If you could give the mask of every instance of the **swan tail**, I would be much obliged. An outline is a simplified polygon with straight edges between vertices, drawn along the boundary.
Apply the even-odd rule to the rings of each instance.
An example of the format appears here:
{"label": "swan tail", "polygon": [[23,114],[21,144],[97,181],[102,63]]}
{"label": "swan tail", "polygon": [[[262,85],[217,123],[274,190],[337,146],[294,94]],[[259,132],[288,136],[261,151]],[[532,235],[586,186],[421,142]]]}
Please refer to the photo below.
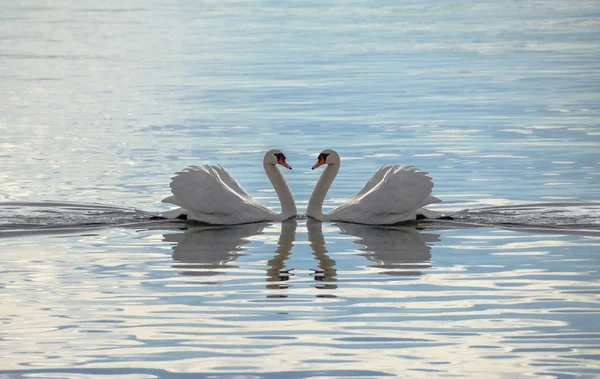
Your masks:
{"label": "swan tail", "polygon": [[442,200],[434,196],[429,196],[426,201],[426,203],[425,205],[440,203],[442,202]]}
{"label": "swan tail", "polygon": [[445,215],[441,212],[439,212],[423,208],[422,208],[417,211],[417,215],[419,215],[428,219],[435,219],[443,217]]}
{"label": "swan tail", "polygon": [[182,216],[187,214],[186,210],[182,208],[177,208],[172,210],[160,213],[159,216],[169,219],[174,219],[181,218]]}
{"label": "swan tail", "polygon": [[175,196],[169,196],[161,200],[162,203],[168,203],[178,205],[176,202],[177,202],[177,200]]}

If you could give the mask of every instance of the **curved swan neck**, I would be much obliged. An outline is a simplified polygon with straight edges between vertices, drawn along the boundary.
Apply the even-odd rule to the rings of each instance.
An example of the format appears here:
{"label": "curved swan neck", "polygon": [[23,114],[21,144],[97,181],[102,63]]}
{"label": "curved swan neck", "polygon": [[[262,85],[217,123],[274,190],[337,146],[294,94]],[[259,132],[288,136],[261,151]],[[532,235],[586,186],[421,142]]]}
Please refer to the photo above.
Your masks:
{"label": "curved swan neck", "polygon": [[264,163],[264,168],[265,172],[277,194],[279,199],[282,211],[281,214],[284,220],[296,215],[297,211],[295,201],[291,191],[280,170],[276,166]]}
{"label": "curved swan neck", "polygon": [[327,165],[317,182],[310,198],[307,209],[307,215],[320,220],[323,218],[322,208],[325,197],[339,170],[341,164],[337,164]]}

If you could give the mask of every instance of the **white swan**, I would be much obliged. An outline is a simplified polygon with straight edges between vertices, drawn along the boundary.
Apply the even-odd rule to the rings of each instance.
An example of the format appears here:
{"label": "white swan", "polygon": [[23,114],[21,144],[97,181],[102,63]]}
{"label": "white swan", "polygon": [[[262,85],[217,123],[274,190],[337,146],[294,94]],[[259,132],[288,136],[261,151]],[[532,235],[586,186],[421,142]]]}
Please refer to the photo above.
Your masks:
{"label": "white swan", "polygon": [[295,201],[290,189],[282,174],[276,165],[281,165],[291,170],[291,167],[287,164],[285,155],[280,150],[270,150],[265,155],[263,161],[264,169],[276,192],[280,201],[282,212],[276,213],[260,204],[244,190],[232,176],[222,166],[206,165],[189,167],[175,174],[170,185],[173,195],[162,200],[162,202],[174,204],[182,208],[179,208],[160,215],[168,218],[177,218],[185,215],[189,219],[211,224],[228,225],[251,223],[263,221],[281,221],[293,217],[297,214]]}
{"label": "white swan", "polygon": [[377,225],[393,224],[404,221],[415,220],[420,215],[429,218],[442,217],[441,213],[421,208],[427,205],[442,202],[438,198],[430,196],[433,186],[431,179],[425,172],[410,166],[384,166],[379,169],[360,191],[345,203],[327,213],[322,214],[322,206],[326,195],[340,168],[340,157],[335,151],[327,149],[320,153],[317,163],[312,167],[313,170],[323,164],[327,165],[316,184],[307,207],[307,215],[321,221],[339,221],[364,224]]}

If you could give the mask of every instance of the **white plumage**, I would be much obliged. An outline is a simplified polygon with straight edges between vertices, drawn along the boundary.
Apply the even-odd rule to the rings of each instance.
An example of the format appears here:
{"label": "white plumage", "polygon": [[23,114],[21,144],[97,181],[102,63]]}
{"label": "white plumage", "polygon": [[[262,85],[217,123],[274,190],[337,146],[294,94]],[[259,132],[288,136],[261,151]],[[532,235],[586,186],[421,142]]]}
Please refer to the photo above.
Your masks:
{"label": "white plumage", "polygon": [[326,164],[328,164],[318,181],[308,205],[307,215],[322,221],[340,221],[365,224],[378,225],[393,224],[416,219],[418,214],[430,218],[441,217],[441,213],[422,208],[430,204],[442,202],[438,198],[431,196],[433,185],[431,178],[424,172],[417,168],[410,166],[384,166],[377,170],[371,179],[351,198],[347,202],[327,213],[322,214],[322,206],[325,196],[339,169],[340,163],[339,155],[334,150],[325,150],[319,156],[319,161],[313,168]]}
{"label": "white plumage", "polygon": [[275,165],[280,164],[290,168],[285,161],[285,156],[278,150],[269,150],[263,160],[264,169],[278,195],[282,208],[282,213],[276,213],[260,204],[242,188],[239,184],[223,167],[212,165],[192,166],[176,173],[171,182],[170,186],[173,195],[162,200],[162,202],[174,204],[182,208],[163,213],[165,217],[174,218],[185,214],[188,219],[212,224],[225,225],[241,224],[265,221],[278,221],[287,219],[296,215],[296,205],[290,190],[281,173]]}

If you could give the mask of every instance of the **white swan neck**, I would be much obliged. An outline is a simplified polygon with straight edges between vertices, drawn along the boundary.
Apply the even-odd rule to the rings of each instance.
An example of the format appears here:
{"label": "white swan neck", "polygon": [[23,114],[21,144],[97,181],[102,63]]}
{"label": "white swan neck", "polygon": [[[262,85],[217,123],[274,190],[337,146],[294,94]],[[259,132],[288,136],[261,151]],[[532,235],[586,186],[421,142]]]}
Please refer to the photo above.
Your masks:
{"label": "white swan neck", "polygon": [[282,212],[281,213],[282,219],[284,220],[297,215],[296,203],[291,191],[280,170],[275,165],[267,164],[263,164],[265,172],[277,194],[280,202]]}
{"label": "white swan neck", "polygon": [[322,208],[325,197],[339,170],[341,164],[337,164],[327,165],[317,182],[310,198],[307,209],[307,215],[319,220],[323,220],[323,215]]}

